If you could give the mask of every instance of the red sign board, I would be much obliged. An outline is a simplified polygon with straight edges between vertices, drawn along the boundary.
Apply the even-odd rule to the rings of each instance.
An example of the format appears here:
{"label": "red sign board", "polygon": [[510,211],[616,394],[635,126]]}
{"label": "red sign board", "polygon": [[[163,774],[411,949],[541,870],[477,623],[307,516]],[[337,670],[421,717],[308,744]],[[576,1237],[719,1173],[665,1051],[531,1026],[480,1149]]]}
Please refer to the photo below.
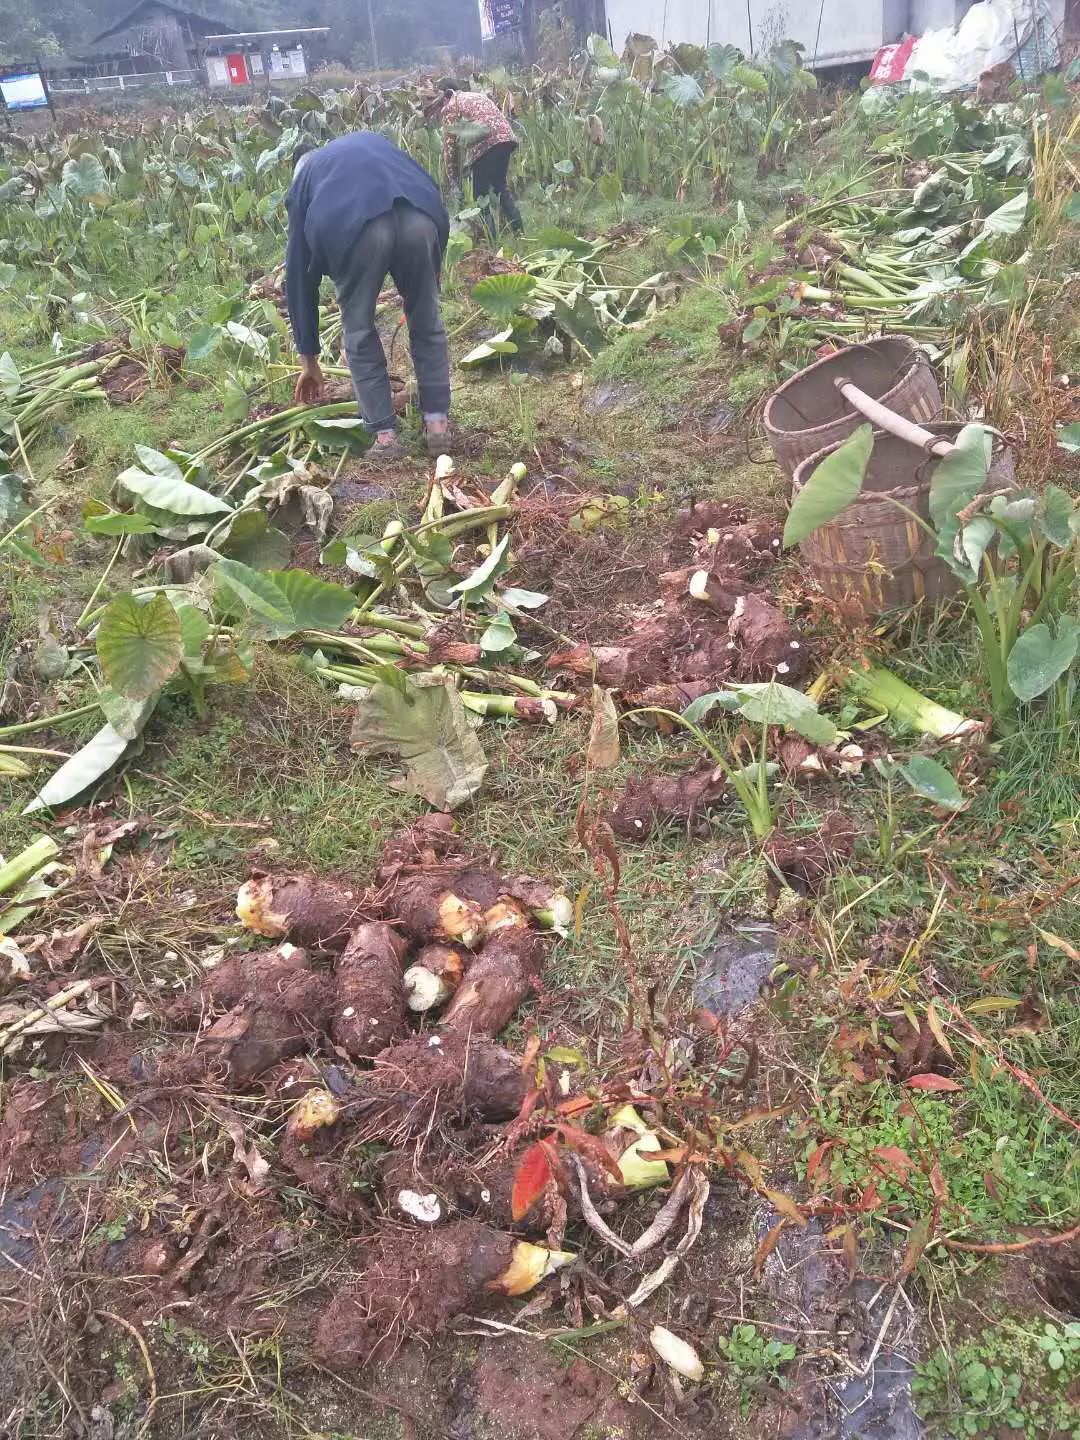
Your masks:
{"label": "red sign board", "polygon": [[247,85],[250,81],[246,58],[243,53],[235,53],[226,55],[226,63],[229,82],[235,85]]}
{"label": "red sign board", "polygon": [[902,79],[918,37],[908,36],[903,41],[883,47],[876,54],[870,73],[871,84],[878,85],[899,83]]}

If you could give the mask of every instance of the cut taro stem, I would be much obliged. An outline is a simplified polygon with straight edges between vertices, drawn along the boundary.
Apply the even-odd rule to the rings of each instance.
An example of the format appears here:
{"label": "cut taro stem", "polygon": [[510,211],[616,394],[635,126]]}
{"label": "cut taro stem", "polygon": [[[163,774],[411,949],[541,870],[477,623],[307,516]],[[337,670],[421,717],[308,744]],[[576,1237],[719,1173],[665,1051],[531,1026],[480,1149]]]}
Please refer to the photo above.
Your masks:
{"label": "cut taro stem", "polygon": [[[669,1279],[680,1261],[697,1241],[702,1228],[704,1208],[710,1192],[709,1182],[702,1172],[695,1170],[687,1173],[693,1174],[692,1189],[686,1233],[671,1254],[665,1257],[660,1266],[644,1279],[624,1303],[627,1310],[638,1307]],[[618,1314],[622,1306],[613,1313]]]}
{"label": "cut taro stem", "polygon": [[495,1290],[509,1297],[516,1297],[526,1293],[550,1275],[574,1261],[577,1256],[572,1252],[552,1250],[523,1241],[515,1245],[510,1267],[485,1287],[490,1290]]}
{"label": "cut taro stem", "polygon": [[598,1213],[589,1194],[585,1168],[578,1156],[571,1153],[569,1157],[578,1175],[583,1216],[588,1224],[610,1245],[628,1258],[639,1258],[665,1238],[672,1228],[688,1195],[697,1188],[699,1173],[691,1168],[683,1173],[664,1205],[646,1231],[630,1245],[614,1233]]}
{"label": "cut taro stem", "polygon": [[443,977],[430,970],[424,965],[416,964],[406,970],[403,977],[403,982],[407,1006],[413,1012],[424,1013],[445,1003],[453,993],[452,988]]}

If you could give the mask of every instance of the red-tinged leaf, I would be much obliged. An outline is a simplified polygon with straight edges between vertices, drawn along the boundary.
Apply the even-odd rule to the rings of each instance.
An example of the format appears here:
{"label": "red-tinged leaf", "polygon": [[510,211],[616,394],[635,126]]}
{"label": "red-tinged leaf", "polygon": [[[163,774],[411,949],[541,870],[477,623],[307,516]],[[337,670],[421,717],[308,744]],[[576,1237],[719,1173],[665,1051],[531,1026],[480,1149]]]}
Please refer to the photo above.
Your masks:
{"label": "red-tinged leaf", "polygon": [[527,1073],[533,1066],[539,1053],[541,1045],[541,1040],[539,1034],[533,1033],[527,1040],[520,1063],[520,1069],[522,1073]]}
{"label": "red-tinged leaf", "polygon": [[903,1082],[905,1087],[930,1092],[953,1092],[960,1091],[964,1088],[956,1081],[948,1077],[933,1073],[927,1073],[914,1076]]}
{"label": "red-tinged leaf", "polygon": [[984,1184],[988,1194],[995,1202],[999,1200],[999,1193],[996,1180],[992,1172],[986,1171],[983,1176]]}
{"label": "red-tinged leaf", "polygon": [[858,1256],[858,1242],[856,1230],[853,1225],[849,1225],[844,1228],[842,1243],[842,1247],[849,1283],[854,1281],[857,1272]]}
{"label": "red-tinged leaf", "polygon": [[926,1016],[929,1027],[937,1042],[951,1059],[953,1053],[950,1043],[945,1033],[941,1019],[933,1001],[927,1007]]}
{"label": "red-tinged leaf", "polygon": [[763,1174],[760,1163],[752,1153],[743,1150],[738,1152],[734,1161],[747,1177],[754,1188],[760,1190],[763,1186]]}
{"label": "red-tinged leaf", "polygon": [[694,1022],[700,1030],[706,1033],[714,1034],[720,1029],[723,1022],[712,1011],[702,1008],[695,1011],[693,1016]]}
{"label": "red-tinged leaf", "polygon": [[511,1218],[516,1222],[522,1219],[545,1192],[554,1175],[553,1148],[548,1141],[539,1141],[528,1148],[524,1154],[515,1174],[511,1197]]}
{"label": "red-tinged leaf", "polygon": [[587,1096],[578,1096],[562,1102],[557,1106],[557,1112],[561,1115],[569,1116],[586,1112],[594,1106],[595,1100]]}
{"label": "red-tinged leaf", "polygon": [[876,1158],[880,1168],[892,1174],[902,1183],[906,1183],[910,1172],[916,1168],[916,1164],[904,1150],[896,1146],[879,1146],[874,1148],[873,1154]]}
{"label": "red-tinged leaf", "polygon": [[1064,954],[1070,959],[1076,962],[1080,962],[1080,952],[1066,940],[1052,932],[1039,928],[1038,933],[1046,944]]}
{"label": "red-tinged leaf", "polygon": [[764,1264],[766,1260],[777,1244],[782,1233],[788,1223],[787,1218],[780,1218],[770,1229],[756,1249],[754,1263],[755,1277],[760,1280]]}
{"label": "red-tinged leaf", "polygon": [[898,1282],[903,1283],[915,1270],[929,1242],[931,1235],[932,1217],[928,1216],[918,1222],[910,1229],[908,1241],[898,1275]]}
{"label": "red-tinged leaf", "polygon": [[[685,1163],[688,1157],[688,1151],[686,1145],[658,1151],[648,1150],[647,1155],[649,1160],[677,1165]],[[693,1158],[698,1163],[707,1163],[704,1156],[695,1154]]]}
{"label": "red-tinged leaf", "polygon": [[807,1164],[806,1178],[808,1185],[813,1185],[815,1176],[826,1156],[836,1143],[833,1139],[820,1144],[811,1155]]}
{"label": "red-tinged leaf", "polygon": [[930,1172],[929,1180],[932,1192],[939,1201],[944,1201],[948,1199],[948,1190],[939,1163],[935,1159]]}
{"label": "red-tinged leaf", "polygon": [[861,1211],[871,1211],[881,1206],[882,1202],[876,1182],[872,1182],[863,1192],[857,1208]]}
{"label": "red-tinged leaf", "polygon": [[603,1140],[578,1127],[561,1123],[555,1126],[564,1143],[584,1157],[592,1160],[606,1170],[621,1186],[623,1178],[616,1159]]}
{"label": "red-tinged leaf", "polygon": [[763,1192],[777,1213],[803,1228],[807,1228],[808,1221],[792,1198],[784,1193],[766,1188]]}

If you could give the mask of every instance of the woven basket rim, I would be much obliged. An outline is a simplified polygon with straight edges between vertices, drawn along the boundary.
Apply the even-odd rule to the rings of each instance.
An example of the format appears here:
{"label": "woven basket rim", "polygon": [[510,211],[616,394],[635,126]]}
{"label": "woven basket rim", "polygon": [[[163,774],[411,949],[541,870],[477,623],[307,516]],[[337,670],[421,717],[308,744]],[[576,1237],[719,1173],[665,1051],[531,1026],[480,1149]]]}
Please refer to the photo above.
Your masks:
{"label": "woven basket rim", "polygon": [[923,367],[930,369],[929,359],[916,343],[907,336],[890,335],[876,337],[872,340],[848,346],[815,362],[788,379],[770,396],[763,413],[763,427],[768,435],[778,437],[809,437],[828,431],[840,423],[845,423],[851,418],[842,414],[816,425],[797,429],[779,428],[770,419],[775,404],[787,390],[817,370],[832,365],[850,351],[872,349],[898,343],[908,350],[908,363],[898,375],[894,384],[877,399],[883,405],[910,379],[913,371]]}
{"label": "woven basket rim", "polygon": [[[798,464],[791,478],[793,494],[798,493],[806,483],[812,470],[828,455],[840,447],[846,440],[831,442],[808,456]],[[849,508],[882,500],[884,496],[903,497],[914,497],[927,492],[928,483],[924,481],[908,486],[900,486],[884,490],[860,493],[850,504]],[[1011,455],[1011,448],[1006,440],[994,435],[990,469]],[[964,428],[964,422],[939,421],[925,424],[921,427],[933,434],[958,432]],[[880,438],[898,439],[885,431],[875,428],[872,433],[875,443]],[[912,451],[919,449],[913,445]]]}

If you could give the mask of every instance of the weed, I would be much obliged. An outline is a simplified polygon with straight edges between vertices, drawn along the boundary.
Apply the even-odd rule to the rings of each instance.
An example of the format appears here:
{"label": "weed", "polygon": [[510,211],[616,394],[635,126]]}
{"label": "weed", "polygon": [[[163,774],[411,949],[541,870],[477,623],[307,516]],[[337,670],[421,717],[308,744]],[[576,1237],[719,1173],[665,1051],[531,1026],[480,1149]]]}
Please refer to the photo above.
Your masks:
{"label": "weed", "polygon": [[1006,1320],[950,1349],[942,1347],[918,1367],[912,1386],[920,1412],[935,1436],[961,1437],[1003,1434],[1003,1427],[1029,1440],[1080,1440],[1080,1426],[1071,1393],[1080,1374],[1080,1322],[1058,1323],[1030,1321],[1024,1324]]}
{"label": "weed", "polygon": [[752,1323],[741,1323],[734,1326],[727,1337],[721,1336],[717,1342],[718,1352],[727,1365],[730,1376],[740,1389],[740,1412],[746,1415],[763,1383],[784,1387],[783,1369],[797,1356],[797,1347],[789,1342],[771,1338]]}

